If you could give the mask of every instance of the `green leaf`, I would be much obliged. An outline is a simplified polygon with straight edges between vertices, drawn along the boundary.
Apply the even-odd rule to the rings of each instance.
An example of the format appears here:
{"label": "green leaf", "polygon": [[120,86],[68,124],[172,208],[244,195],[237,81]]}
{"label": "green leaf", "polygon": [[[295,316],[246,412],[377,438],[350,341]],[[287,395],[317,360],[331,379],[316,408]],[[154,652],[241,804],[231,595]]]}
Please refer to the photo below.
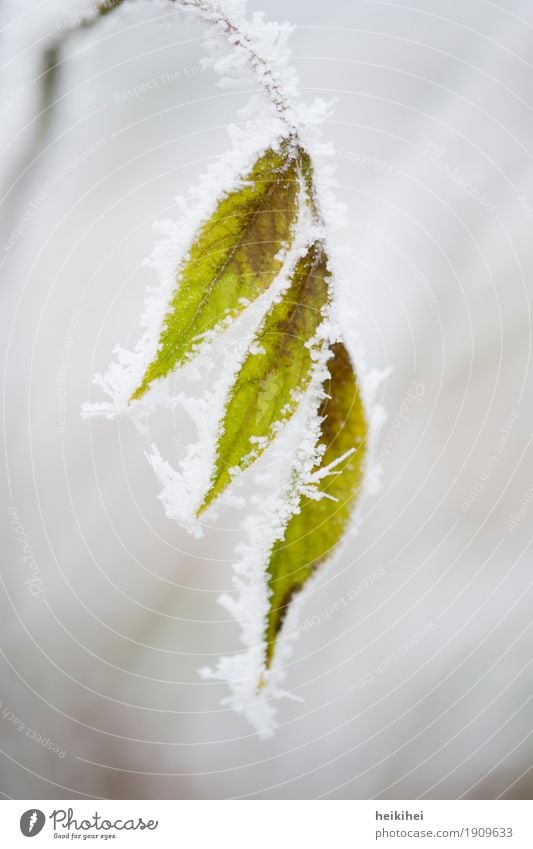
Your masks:
{"label": "green leaf", "polygon": [[275,436],[281,424],[293,414],[297,406],[298,396],[308,385],[313,367],[313,349],[324,342],[314,341],[328,301],[328,287],[330,274],[327,268],[327,257],[321,242],[314,242],[298,261],[293,272],[290,286],[271,308],[253,342],[251,350],[241,367],[229,395],[217,448],[217,454],[210,488],[199,511],[200,514],[225,489],[232,479],[231,471],[237,469],[244,470],[262,453]]}
{"label": "green leaf", "polygon": [[244,177],[239,188],[223,198],[211,218],[201,227],[194,240],[187,258],[177,271],[178,287],[171,301],[160,335],[158,352],[146,371],[139,386],[131,396],[131,401],[140,398],[155,379],[163,377],[190,358],[203,335],[243,311],[248,302],[253,301],[271,285],[282,265],[281,249],[290,245],[298,211],[302,150],[286,140],[277,151],[270,147],[257,161],[250,173]]}
{"label": "green leaf", "polygon": [[340,540],[348,523],[363,475],[363,465],[366,449],[367,423],[356,377],[347,350],[341,342],[332,346],[333,357],[328,361],[329,378],[324,386],[327,396],[322,403],[319,414],[322,419],[320,441],[326,448],[321,460],[313,472],[328,471],[318,484],[318,491],[325,495],[319,501],[302,495],[298,513],[294,514],[287,525],[283,539],[274,543],[268,566],[268,578],[271,595],[266,631],[266,667],[270,666],[274,654],[275,644],[291,601],[318,567],[325,561]]}

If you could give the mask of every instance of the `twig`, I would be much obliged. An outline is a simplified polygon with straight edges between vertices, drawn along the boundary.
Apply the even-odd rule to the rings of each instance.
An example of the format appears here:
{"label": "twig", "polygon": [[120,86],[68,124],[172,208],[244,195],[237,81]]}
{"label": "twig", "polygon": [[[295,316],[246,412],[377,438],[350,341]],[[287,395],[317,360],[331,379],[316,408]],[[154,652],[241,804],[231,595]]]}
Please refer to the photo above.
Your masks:
{"label": "twig", "polygon": [[251,35],[235,24],[225,12],[205,0],[178,0],[179,5],[185,8],[189,7],[198,11],[204,21],[211,23],[221,28],[230,38],[232,45],[243,49],[248,55],[250,64],[256,73],[259,81],[268,95],[280,118],[289,124],[287,114],[290,106],[289,101],[283,90],[283,87],[266,58],[260,54]]}

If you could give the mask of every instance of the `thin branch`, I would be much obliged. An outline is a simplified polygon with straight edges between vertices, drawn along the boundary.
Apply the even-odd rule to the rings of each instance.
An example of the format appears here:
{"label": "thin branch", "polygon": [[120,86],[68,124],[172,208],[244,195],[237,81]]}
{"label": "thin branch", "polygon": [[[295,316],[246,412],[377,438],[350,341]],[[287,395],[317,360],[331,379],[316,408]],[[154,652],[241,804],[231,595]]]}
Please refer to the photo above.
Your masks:
{"label": "thin branch", "polygon": [[224,12],[206,0],[178,0],[180,6],[196,10],[201,16],[204,21],[215,25],[221,28],[223,32],[230,36],[231,44],[242,49],[247,53],[250,64],[280,117],[288,124],[287,114],[289,110],[290,104],[281,84],[266,58],[259,52],[252,36],[241,28]]}

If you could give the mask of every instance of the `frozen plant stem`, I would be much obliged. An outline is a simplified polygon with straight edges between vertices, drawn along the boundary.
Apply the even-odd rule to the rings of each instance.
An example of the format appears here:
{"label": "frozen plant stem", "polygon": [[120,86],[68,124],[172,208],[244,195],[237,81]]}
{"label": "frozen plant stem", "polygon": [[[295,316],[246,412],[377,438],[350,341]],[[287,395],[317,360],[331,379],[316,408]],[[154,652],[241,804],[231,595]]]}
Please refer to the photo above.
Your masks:
{"label": "frozen plant stem", "polygon": [[[61,53],[72,35],[93,29],[100,21],[118,8],[138,2],[138,0],[100,0],[93,9],[80,16],[76,22],[63,28],[59,35],[52,40],[44,51],[41,72],[37,80],[41,88],[39,113],[35,119],[31,139],[17,169],[19,176],[18,183],[23,182],[38,154],[50,125],[58,90],[59,76],[62,62]],[[287,142],[299,145],[298,131],[290,117],[290,103],[277,76],[267,60],[255,43],[253,35],[237,24],[217,2],[210,3],[205,0],[167,0],[175,7],[192,11],[204,22],[214,26],[228,36],[229,43],[236,49],[244,51],[249,65],[271,104],[277,116],[287,127]],[[315,218],[319,218],[317,210],[314,206]]]}
{"label": "frozen plant stem", "polygon": [[[285,122],[296,140],[297,133],[287,116],[290,105],[282,86],[268,62],[255,45],[253,37],[241,28],[223,11],[218,3],[210,3],[205,0],[167,0],[176,7],[192,10],[205,22],[216,26],[227,35],[233,46],[246,52],[250,64],[281,120]],[[137,2],[137,0],[102,0],[95,5],[94,9],[80,16],[77,22],[69,26],[65,26],[61,33],[49,44],[44,53],[40,78],[42,91],[41,100],[41,108],[37,121],[36,141],[41,137],[48,125],[50,118],[50,113],[57,90],[58,76],[61,63],[61,53],[70,36],[84,30],[90,30],[103,18],[122,6]]]}
{"label": "frozen plant stem", "polygon": [[181,6],[195,9],[201,16],[204,21],[218,26],[227,34],[232,45],[245,51],[249,59],[249,63],[266,92],[278,115],[288,126],[296,141],[297,134],[287,117],[289,103],[284,93],[281,85],[265,57],[260,54],[254,44],[253,38],[236,25],[229,17],[216,6],[203,0],[177,0]]}

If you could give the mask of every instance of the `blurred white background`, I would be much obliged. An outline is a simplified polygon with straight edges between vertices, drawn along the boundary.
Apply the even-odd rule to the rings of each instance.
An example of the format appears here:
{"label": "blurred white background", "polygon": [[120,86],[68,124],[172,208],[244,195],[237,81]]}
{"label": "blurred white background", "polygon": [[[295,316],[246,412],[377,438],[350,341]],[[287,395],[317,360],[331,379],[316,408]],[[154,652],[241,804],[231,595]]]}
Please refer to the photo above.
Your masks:
{"label": "blurred white background", "polygon": [[[337,148],[338,197],[347,204],[349,223],[338,239],[346,243],[342,313],[359,315],[344,328],[352,346],[360,336],[368,366],[391,369],[378,394],[390,418],[382,430],[383,487],[364,507],[361,529],[305,604],[305,616],[317,623],[302,634],[288,672],[287,689],[304,699],[279,704],[280,729],[273,739],[260,742],[241,718],[220,705],[225,686],[200,680],[197,669],[240,647],[237,629],[217,603],[219,592],[231,590],[231,567],[241,516],[227,507],[215,527],[197,542],[165,517],[144,452],[153,438],[174,462],[193,433],[187,417],[158,413],[142,437],[130,421],[81,421],[81,402],[102,397],[91,383],[93,372],[107,368],[114,344],[134,345],[146,287],[156,278],[142,263],[155,242],[153,220],[176,216],[175,199],[229,143],[227,131],[248,95],[217,89],[214,73],[200,68],[203,30],[162,2],[140,2],[69,41],[63,53],[57,104],[44,135],[28,160],[43,51],[64,23],[86,2],[0,0],[1,90],[1,346],[3,363],[3,548],[0,718],[2,794],[17,798],[300,798],[529,797],[532,784],[532,533],[530,301],[533,266],[533,11],[528,0],[448,2],[441,0],[253,1],[268,17],[297,25],[291,44],[305,99],[336,98],[323,133]],[[343,598],[333,616],[321,612]]]}

